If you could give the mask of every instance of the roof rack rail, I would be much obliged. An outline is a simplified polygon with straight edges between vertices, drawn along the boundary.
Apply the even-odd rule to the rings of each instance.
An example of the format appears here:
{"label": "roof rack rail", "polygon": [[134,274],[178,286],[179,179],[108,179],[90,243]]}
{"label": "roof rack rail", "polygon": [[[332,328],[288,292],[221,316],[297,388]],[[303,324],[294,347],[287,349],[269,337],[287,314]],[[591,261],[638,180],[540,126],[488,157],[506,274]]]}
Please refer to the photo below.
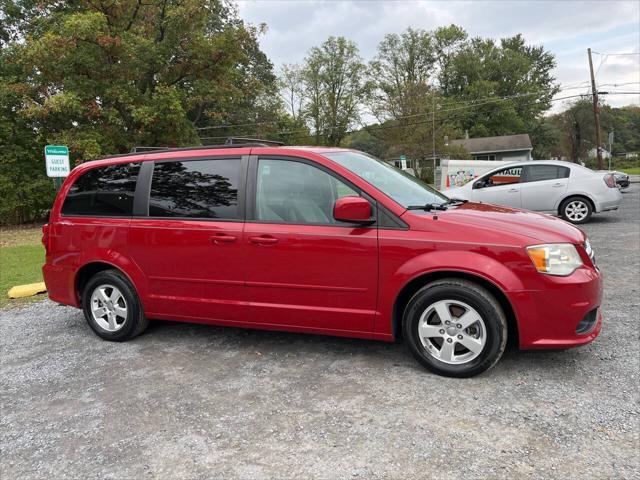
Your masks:
{"label": "roof rack rail", "polygon": [[228,145],[245,144],[243,145],[250,144],[261,144],[261,146],[283,146],[286,144],[280,141],[259,139],[242,137],[228,137],[225,142],[225,145],[230,146]]}
{"label": "roof rack rail", "polygon": [[130,153],[138,153],[150,151],[165,150],[171,149],[168,147],[160,147],[150,146],[152,147],[146,146],[134,146],[130,151]]}
{"label": "roof rack rail", "polygon": [[170,147],[148,146],[134,146],[129,153],[109,155],[101,158],[103,159],[123,157],[148,154],[154,152],[170,152],[195,150],[218,149],[240,148],[257,147],[263,147],[284,146],[284,142],[236,137],[229,137],[224,144],[201,145],[188,147]]}

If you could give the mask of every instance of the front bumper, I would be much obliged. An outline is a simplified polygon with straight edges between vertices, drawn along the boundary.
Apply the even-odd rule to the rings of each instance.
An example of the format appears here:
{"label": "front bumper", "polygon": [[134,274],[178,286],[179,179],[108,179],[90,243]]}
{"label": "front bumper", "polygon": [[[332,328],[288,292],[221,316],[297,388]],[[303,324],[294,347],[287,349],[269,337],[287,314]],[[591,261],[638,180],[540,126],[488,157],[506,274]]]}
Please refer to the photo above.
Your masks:
{"label": "front bumper", "polygon": [[[540,289],[515,292],[512,302],[518,321],[519,344],[521,349],[563,349],[587,344],[594,340],[600,332],[603,318],[601,310],[603,288],[601,274],[592,267],[583,266],[567,277],[543,276],[544,288]],[[589,315],[596,315],[592,320]]]}

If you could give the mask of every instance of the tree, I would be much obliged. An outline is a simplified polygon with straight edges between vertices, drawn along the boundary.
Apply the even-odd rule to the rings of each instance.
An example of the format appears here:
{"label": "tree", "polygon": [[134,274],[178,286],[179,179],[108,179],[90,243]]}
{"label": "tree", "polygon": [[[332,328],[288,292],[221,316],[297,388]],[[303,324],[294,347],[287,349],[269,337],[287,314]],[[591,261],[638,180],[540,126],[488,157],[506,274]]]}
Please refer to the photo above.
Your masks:
{"label": "tree", "polygon": [[[44,170],[42,148],[47,143],[68,145],[73,161],[78,162],[113,153],[127,152],[135,145],[181,146],[200,143],[197,128],[223,123],[244,123],[280,120],[284,114],[272,65],[258,46],[258,37],[265,29],[244,24],[225,0],[162,0],[155,2],[132,0],[114,2],[82,0],[75,2],[43,2],[32,0],[3,0],[0,34],[0,91],[2,121],[11,127],[3,132],[3,145],[25,145],[23,149],[2,149],[2,195],[11,183],[8,178],[30,178]],[[39,193],[47,204],[51,195]],[[11,176],[3,172],[13,164]]]}
{"label": "tree", "polygon": [[286,64],[282,67],[279,79],[279,84],[281,95],[285,103],[291,118],[295,121],[303,116],[303,110],[305,106],[305,89],[304,76],[301,66],[294,64]]}
{"label": "tree", "polygon": [[316,143],[324,143],[337,146],[359,119],[361,105],[367,94],[368,86],[365,77],[365,66],[360,57],[356,45],[342,37],[329,37],[321,46],[312,48],[305,60],[303,75],[307,102],[306,115],[316,138]]}
{"label": "tree", "polygon": [[434,75],[435,54],[432,35],[424,30],[416,30],[409,28],[400,35],[396,34],[387,34],[378,46],[378,53],[369,66],[369,74],[373,88],[372,94],[369,102],[372,111],[379,121],[391,119],[400,120],[423,111],[425,103],[430,91],[429,81]]}
{"label": "tree", "polygon": [[206,119],[226,120],[229,112],[247,111],[263,105],[264,93],[275,93],[276,85],[271,65],[256,44],[261,29],[243,24],[223,1],[170,0],[148,3],[139,0],[115,3],[82,1],[45,3],[44,13],[29,2],[15,2],[15,10],[8,22],[25,40],[10,42],[3,54],[3,60],[21,69],[22,77],[17,79],[22,91],[22,106],[16,113],[47,134],[47,141],[67,144],[75,158],[89,159],[108,153],[128,151],[133,144],[174,146],[199,143],[195,125],[206,125]]}
{"label": "tree", "polygon": [[[542,115],[550,106],[552,97],[558,91],[551,73],[555,65],[554,56],[540,47],[527,45],[521,35],[503,39],[499,42],[489,39],[476,38],[470,39],[462,28],[451,25],[430,32],[409,29],[400,35],[387,35],[378,46],[378,53],[370,65],[370,74],[374,88],[369,104],[371,110],[382,123],[391,127],[379,134],[389,146],[388,151],[414,152],[424,157],[432,153],[434,136],[437,156],[444,152],[443,137],[458,138],[466,131],[473,137],[527,133],[531,135],[537,154],[548,152],[554,140],[549,130],[545,128]],[[435,115],[436,131],[433,126],[432,115]]]}
{"label": "tree", "polygon": [[[549,122],[557,131],[561,155],[568,157],[571,161],[576,162],[587,159],[589,150],[595,147],[595,127],[593,115],[593,107],[591,99],[586,97],[569,104],[564,111],[550,117]],[[613,146],[613,152],[637,151],[640,147],[640,108],[632,106],[619,108],[615,108],[602,104],[600,114],[602,131],[605,139],[608,132],[614,131],[615,142]]]}

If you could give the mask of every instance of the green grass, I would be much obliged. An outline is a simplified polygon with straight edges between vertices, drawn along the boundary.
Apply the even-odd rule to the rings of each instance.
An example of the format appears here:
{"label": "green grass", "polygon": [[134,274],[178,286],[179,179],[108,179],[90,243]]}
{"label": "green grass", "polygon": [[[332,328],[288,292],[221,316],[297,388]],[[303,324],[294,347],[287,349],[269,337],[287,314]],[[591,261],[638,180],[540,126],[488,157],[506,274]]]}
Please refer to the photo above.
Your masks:
{"label": "green grass", "polygon": [[27,245],[7,246],[0,247],[0,308],[24,304],[30,301],[43,299],[44,295],[38,295],[21,299],[9,299],[7,295],[8,291],[12,286],[41,282],[42,278],[41,268],[45,259],[44,247],[40,244],[25,244]]}
{"label": "green grass", "polygon": [[630,167],[628,168],[622,168],[619,170],[630,175],[640,175],[640,167]]}

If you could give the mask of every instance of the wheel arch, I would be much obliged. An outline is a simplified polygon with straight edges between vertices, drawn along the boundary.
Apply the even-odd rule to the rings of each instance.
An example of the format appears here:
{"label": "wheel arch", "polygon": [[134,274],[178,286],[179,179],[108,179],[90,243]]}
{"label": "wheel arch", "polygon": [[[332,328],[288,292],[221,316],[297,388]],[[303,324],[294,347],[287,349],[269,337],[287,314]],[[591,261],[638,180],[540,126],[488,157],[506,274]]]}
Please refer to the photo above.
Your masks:
{"label": "wheel arch", "polygon": [[588,201],[591,206],[593,212],[597,214],[596,204],[594,200],[586,193],[570,193],[564,195],[560,200],[557,205],[556,211],[559,216],[562,216],[561,208],[568,199],[577,197],[582,198]]}
{"label": "wheel arch", "polygon": [[468,272],[452,270],[441,270],[437,271],[427,272],[416,277],[411,280],[401,289],[394,302],[392,323],[393,327],[393,334],[396,339],[402,338],[402,324],[404,312],[408,303],[415,293],[421,288],[431,282],[447,278],[464,279],[475,283],[483,287],[489,291],[499,303],[502,308],[507,319],[507,324],[509,332],[507,342],[512,345],[519,346],[519,335],[517,319],[515,312],[508,298],[502,289],[496,284],[484,277]]}
{"label": "wheel arch", "polygon": [[135,289],[136,286],[131,277],[120,267],[111,263],[101,260],[99,261],[93,261],[85,264],[77,270],[74,282],[75,293],[79,306],[82,307],[82,292],[88,281],[95,275],[100,272],[107,270],[116,270],[126,277]]}

